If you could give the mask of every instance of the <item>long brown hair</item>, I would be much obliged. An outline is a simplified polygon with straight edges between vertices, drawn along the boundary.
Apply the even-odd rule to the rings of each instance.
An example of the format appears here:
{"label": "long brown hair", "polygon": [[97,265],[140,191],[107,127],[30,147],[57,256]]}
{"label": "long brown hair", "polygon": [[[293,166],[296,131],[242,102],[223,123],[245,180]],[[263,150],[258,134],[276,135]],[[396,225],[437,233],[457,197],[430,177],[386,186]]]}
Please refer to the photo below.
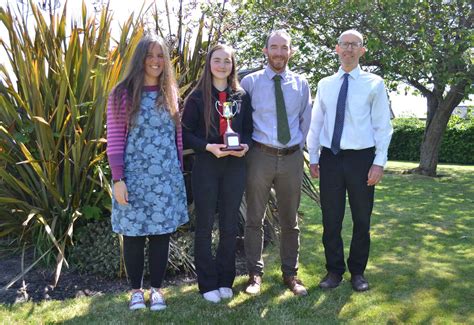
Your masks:
{"label": "long brown hair", "polygon": [[[142,37],[137,46],[127,67],[127,71],[124,77],[111,92],[115,103],[120,102],[124,92],[127,94],[127,105],[126,109],[127,115],[127,123],[129,127],[132,127],[140,110],[140,104],[142,92],[144,84],[145,66],[145,60],[148,52],[152,46],[157,45],[161,47],[163,54],[163,70],[158,79],[160,94],[157,98],[156,103],[157,108],[162,107],[168,110],[176,124],[179,123],[178,98],[178,93],[175,75],[171,63],[168,48],[164,40],[154,33],[147,33]],[[118,109],[119,105],[113,105]]]}
{"label": "long brown hair", "polygon": [[191,93],[187,97],[185,101],[188,101],[189,98],[195,91],[200,90],[202,93],[204,108],[204,118],[206,130],[206,138],[209,134],[209,131],[212,125],[212,119],[214,107],[212,100],[212,84],[211,61],[213,53],[218,50],[226,50],[230,51],[231,55],[232,67],[231,72],[227,78],[228,87],[232,88],[232,91],[236,91],[240,89],[240,85],[238,81],[236,69],[235,50],[231,47],[224,44],[217,44],[211,48],[211,50],[207,53],[204,70],[197,84]]}

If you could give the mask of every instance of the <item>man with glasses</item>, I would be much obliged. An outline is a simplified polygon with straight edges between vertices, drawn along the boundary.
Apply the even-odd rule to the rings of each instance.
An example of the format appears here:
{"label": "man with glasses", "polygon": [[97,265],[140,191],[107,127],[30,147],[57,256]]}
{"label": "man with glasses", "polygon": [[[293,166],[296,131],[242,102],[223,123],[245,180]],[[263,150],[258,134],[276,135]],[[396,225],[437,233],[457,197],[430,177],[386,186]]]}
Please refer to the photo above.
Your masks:
{"label": "man with glasses", "polygon": [[374,187],[382,178],[392,131],[389,104],[383,80],[379,76],[360,70],[359,59],[367,51],[363,46],[363,37],[357,30],[347,30],[340,35],[336,49],[341,65],[337,73],[323,79],[319,82],[313,109],[310,129],[307,139],[307,143],[310,156],[310,173],[313,178],[319,178],[320,193],[323,222],[323,243],[325,251],[327,275],[319,283],[320,288],[329,289],[337,287],[342,281],[342,276],[346,269],[341,232],[345,209],[347,190],[353,223],[352,238],[347,266],[351,274],[351,283],[354,291],[366,291],[370,287],[364,276],[369,254],[370,238],[370,221],[374,199]]}

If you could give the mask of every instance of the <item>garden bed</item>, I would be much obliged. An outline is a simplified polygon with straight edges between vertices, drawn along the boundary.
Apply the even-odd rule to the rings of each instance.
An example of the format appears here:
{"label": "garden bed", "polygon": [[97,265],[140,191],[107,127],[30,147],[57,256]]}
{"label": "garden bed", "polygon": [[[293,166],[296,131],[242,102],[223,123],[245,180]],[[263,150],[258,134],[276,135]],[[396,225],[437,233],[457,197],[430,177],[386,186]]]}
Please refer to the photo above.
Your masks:
{"label": "garden bed", "polygon": [[[21,278],[7,290],[0,290],[0,304],[12,304],[30,301],[38,302],[44,300],[62,300],[86,296],[92,296],[124,292],[130,289],[129,285],[126,278],[108,278],[99,276],[82,274],[72,268],[63,268],[59,281],[56,287],[52,286],[54,270],[44,267],[36,266],[26,274],[22,282]],[[16,276],[21,272],[21,255],[14,255],[6,256],[0,253],[0,288],[4,287]],[[164,287],[184,283],[192,283],[196,281],[195,277],[185,274],[179,274],[177,275],[167,276],[164,283]],[[236,263],[238,276],[246,272],[243,251],[239,249]],[[34,261],[32,252],[28,252],[25,257],[25,268]],[[144,279],[144,288],[149,288],[149,282],[147,278]]]}

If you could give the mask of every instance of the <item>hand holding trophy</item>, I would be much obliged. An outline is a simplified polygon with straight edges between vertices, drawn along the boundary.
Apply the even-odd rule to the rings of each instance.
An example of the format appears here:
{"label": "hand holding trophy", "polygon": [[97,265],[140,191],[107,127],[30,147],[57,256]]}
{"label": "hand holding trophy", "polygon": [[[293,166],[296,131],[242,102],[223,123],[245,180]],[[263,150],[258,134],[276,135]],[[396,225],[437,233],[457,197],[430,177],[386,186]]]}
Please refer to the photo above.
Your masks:
{"label": "hand holding trophy", "polygon": [[[240,151],[245,149],[240,142],[240,138],[239,134],[232,130],[231,126],[230,121],[240,110],[240,101],[231,101],[233,102],[228,101],[221,104],[218,100],[215,103],[215,107],[220,116],[226,119],[227,123],[227,128],[223,136],[223,140],[226,147],[220,149],[223,151]],[[222,107],[222,110],[219,108]]]}

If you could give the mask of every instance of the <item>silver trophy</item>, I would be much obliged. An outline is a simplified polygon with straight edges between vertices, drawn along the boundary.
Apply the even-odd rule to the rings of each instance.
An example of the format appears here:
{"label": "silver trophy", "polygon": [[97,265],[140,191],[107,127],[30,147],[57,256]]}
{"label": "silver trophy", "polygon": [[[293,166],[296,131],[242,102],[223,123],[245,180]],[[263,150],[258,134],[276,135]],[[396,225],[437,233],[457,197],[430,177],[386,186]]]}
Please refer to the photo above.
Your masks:
{"label": "silver trophy", "polygon": [[215,102],[215,107],[220,116],[226,119],[227,123],[227,127],[225,132],[223,135],[223,140],[226,147],[220,150],[227,151],[239,151],[244,149],[240,143],[240,138],[239,134],[234,131],[231,127],[230,121],[236,114],[240,112],[240,101],[231,101],[233,102],[227,101],[222,104],[218,101]]}

